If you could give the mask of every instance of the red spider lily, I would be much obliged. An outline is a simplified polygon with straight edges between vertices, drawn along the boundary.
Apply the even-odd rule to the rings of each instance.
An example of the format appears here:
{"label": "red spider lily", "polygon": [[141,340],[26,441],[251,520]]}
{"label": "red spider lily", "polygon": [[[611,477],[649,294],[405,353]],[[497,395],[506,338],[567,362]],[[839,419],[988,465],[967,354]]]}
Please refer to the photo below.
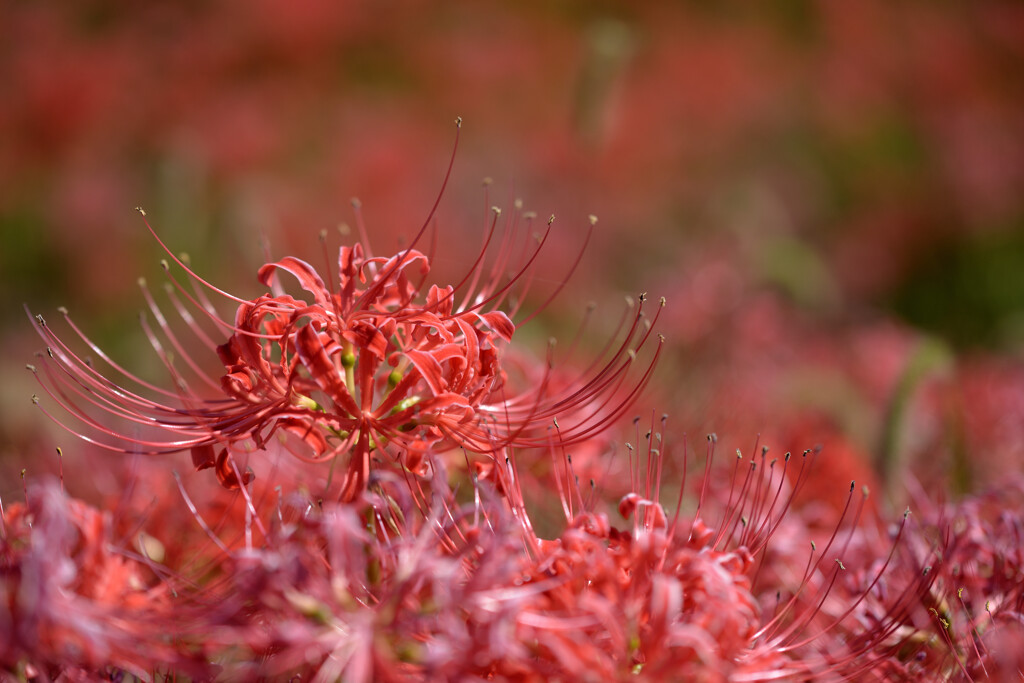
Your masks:
{"label": "red spider lily", "polygon": [[188,675],[210,675],[214,670],[183,645],[177,627],[182,620],[175,612],[170,590],[158,580],[162,568],[143,552],[118,544],[112,533],[111,515],[64,496],[55,482],[29,487],[26,504],[16,504],[4,511],[0,536],[0,669],[31,679],[93,680],[97,673],[121,671],[147,681],[170,669]]}
{"label": "red spider lily", "polygon": [[921,655],[904,665],[910,673],[921,670],[922,661],[952,680],[1012,680],[1020,678],[1024,665],[1021,644],[1024,639],[1024,479],[1015,474],[995,488],[972,496],[960,503],[941,505],[931,499],[912,482],[914,505],[921,509],[921,532],[910,537],[920,555],[932,545],[939,545],[943,562],[930,568],[934,577],[931,589],[921,602],[926,611],[922,619]]}
{"label": "red spider lily", "polygon": [[[299,458],[309,462],[333,462],[339,455],[349,459],[339,495],[350,501],[365,487],[373,462],[393,464],[415,475],[426,476],[427,453],[458,449],[490,455],[511,447],[546,447],[555,440],[564,445],[586,440],[624,412],[650,378],[661,344],[639,379],[625,385],[637,352],[649,342],[653,323],[644,319],[643,296],[616,350],[573,381],[553,380],[550,353],[544,372],[518,387],[503,364],[514,331],[537,313],[512,323],[520,304],[511,304],[509,314],[497,308],[510,300],[514,287],[521,298],[532,282],[534,265],[553,227],[550,220],[536,247],[517,256],[515,233],[531,230],[533,215],[520,213],[518,207],[505,221],[497,256],[487,266],[489,249],[496,240],[501,212],[495,210],[476,261],[457,285],[425,287],[431,258],[414,248],[432,221],[433,211],[409,247],[393,257],[373,257],[360,220],[363,243],[340,248],[336,280],[322,278],[311,265],[291,256],[262,266],[257,277],[271,292],[251,300],[239,299],[208,286],[181,258],[171,257],[194,280],[191,292],[172,277],[168,296],[184,321],[217,355],[226,369],[219,381],[205,373],[179,340],[147,289],[142,290],[166,341],[144,320],[145,331],[175,381],[175,391],[163,390],[126,372],[86,337],[64,312],[67,323],[112,370],[130,380],[123,386],[107,378],[60,339],[38,315],[35,326],[49,346],[42,358],[44,389],[61,407],[87,425],[81,437],[113,450],[148,453],[190,450],[196,469],[213,468],[225,488],[248,483],[252,473],[243,472],[232,455],[266,447],[274,434]],[[92,414],[96,409],[135,424],[140,429],[160,429],[171,438],[114,431]],[[231,335],[219,346],[202,329],[179,297],[184,297]],[[220,397],[207,399],[192,390],[174,360],[174,352],[210,387],[220,389]],[[202,289],[205,285],[239,305],[233,323],[220,319]],[[280,270],[293,275],[307,295],[304,300],[285,294],[278,277]]]}
{"label": "red spider lily", "polygon": [[[561,674],[577,677],[597,670],[604,681],[639,673],[654,680],[676,677],[718,681],[821,680],[887,680],[898,673],[904,681],[939,671],[950,676],[957,646],[938,637],[935,618],[937,578],[950,570],[948,555],[957,545],[946,539],[919,549],[905,539],[920,531],[904,520],[888,538],[880,538],[861,520],[867,492],[854,507],[854,484],[843,513],[821,548],[808,541],[811,553],[798,558],[792,540],[809,536],[793,500],[807,483],[811,452],[805,452],[792,488],[787,473],[791,458],[768,461],[766,448],[741,471],[742,456],[724,491],[709,485],[714,438],[709,438],[708,463],[694,515],[688,520],[681,515],[685,478],[676,512],[671,515],[660,505],[661,439],[654,431],[647,433],[646,469],[638,457],[631,464],[633,490],[619,503],[619,512],[632,522],[632,529],[619,529],[589,504],[569,480],[563,497],[576,499],[579,512],[570,515],[570,527],[556,542],[539,540],[524,526],[533,561],[526,570],[532,585],[549,584],[522,607],[536,629],[532,634]],[[522,500],[511,485],[510,501]],[[521,502],[512,506],[526,514]]]}
{"label": "red spider lily", "polygon": [[487,473],[502,486],[503,496],[477,478],[474,503],[458,505],[446,486],[442,463],[433,468],[432,503],[416,496],[397,473],[381,472],[369,491],[359,493],[366,515],[360,519],[356,507],[328,505],[321,510],[296,497],[277,512],[279,520],[262,547],[232,552],[222,578],[206,587],[222,626],[211,629],[220,648],[238,648],[231,672],[278,677],[293,675],[354,680],[461,679],[532,680],[663,680],[670,678],[715,681],[824,680],[906,680],[950,670],[952,648],[937,638],[929,608],[937,609],[937,575],[948,575],[949,561],[932,548],[919,555],[908,551],[906,520],[885,540],[866,532],[852,490],[845,513],[823,545],[796,561],[784,555],[792,536],[806,538],[793,499],[807,478],[806,453],[792,491],[785,473],[763,458],[725,481],[726,495],[703,483],[694,515],[670,514],[657,502],[660,452],[650,434],[646,472],[639,457],[632,465],[636,493],[626,496],[618,506],[627,523],[620,527],[566,483],[567,528],[554,540],[542,540],[533,531],[510,456],[509,466]]}
{"label": "red spider lily", "polygon": [[[659,504],[662,438],[654,431],[635,440],[646,445],[630,463],[633,493],[619,501],[624,523],[612,521],[569,477],[559,487],[566,499],[567,525],[552,541],[537,537],[523,499],[513,454],[487,478],[501,484],[503,494],[477,477],[472,503],[456,503],[441,456],[428,453],[431,497],[420,496],[399,472],[379,469],[353,504],[316,504],[295,492],[249,507],[261,538],[242,547],[230,541],[235,529],[213,530],[185,497],[195,519],[222,552],[216,568],[194,564],[190,578],[166,582],[176,590],[173,601],[155,578],[176,570],[116,548],[105,515],[64,497],[54,487],[30,489],[28,506],[14,505],[0,520],[0,585],[12,619],[18,630],[0,663],[9,668],[27,663],[48,677],[131,674],[212,676],[215,661],[222,677],[330,680],[559,680],[846,681],[976,680],[1014,672],[1015,661],[999,647],[1020,642],[1020,485],[960,507],[952,538],[942,510],[926,506],[926,526],[905,522],[884,534],[862,520],[853,487],[843,516],[819,549],[808,542],[811,526],[793,500],[808,481],[806,453],[795,480],[785,473],[790,461],[738,458],[731,478],[712,465],[713,437],[695,511],[685,515],[682,500],[673,514]],[[64,647],[88,637],[88,656]],[[33,646],[24,634],[46,635]]]}

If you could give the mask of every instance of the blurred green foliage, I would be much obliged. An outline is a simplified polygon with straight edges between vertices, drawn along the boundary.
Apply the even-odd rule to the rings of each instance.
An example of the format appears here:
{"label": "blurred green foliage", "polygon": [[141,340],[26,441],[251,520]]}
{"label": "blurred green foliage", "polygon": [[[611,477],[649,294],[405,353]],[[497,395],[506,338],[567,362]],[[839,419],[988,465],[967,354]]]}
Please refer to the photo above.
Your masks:
{"label": "blurred green foliage", "polygon": [[918,260],[888,299],[889,306],[909,323],[934,332],[961,348],[982,346],[1019,352],[1024,346],[1024,220],[1018,220],[1014,226],[972,239],[949,238],[932,245]]}

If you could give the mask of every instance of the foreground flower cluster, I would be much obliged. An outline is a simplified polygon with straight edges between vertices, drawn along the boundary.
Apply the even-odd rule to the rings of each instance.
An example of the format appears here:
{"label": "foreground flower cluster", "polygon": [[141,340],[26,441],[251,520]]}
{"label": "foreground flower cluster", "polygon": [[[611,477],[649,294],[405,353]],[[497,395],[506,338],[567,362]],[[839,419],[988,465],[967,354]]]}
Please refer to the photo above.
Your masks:
{"label": "foreground flower cluster", "polygon": [[[63,490],[83,472],[70,463],[63,480],[29,479],[24,501],[5,505],[0,521],[0,675],[11,680],[373,680],[695,680],[700,681],[849,680],[1002,680],[1018,675],[1024,631],[1023,481],[957,506],[939,506],[919,495],[916,512],[887,525],[865,505],[870,492],[854,484],[833,519],[806,503],[817,450],[775,456],[765,447],[723,463],[709,435],[700,474],[687,477],[688,445],[666,435],[666,419],[634,420],[631,436],[617,430],[654,372],[662,347],[645,294],[631,302],[615,336],[586,364],[550,345],[544,358],[517,344],[516,331],[535,314],[522,311],[552,221],[532,248],[533,216],[518,209],[506,215],[494,209],[471,267],[451,285],[430,284],[430,217],[408,246],[389,256],[375,256],[365,233],[321,270],[292,256],[267,264],[257,274],[267,293],[244,300],[216,290],[169,250],[167,300],[178,319],[171,321],[143,282],[149,313],[143,328],[173,380],[169,390],[134,375],[103,353],[63,311],[70,335],[58,335],[42,315],[33,319],[47,347],[30,367],[40,381],[39,406],[68,429],[128,464],[105,474],[125,489],[92,505]],[[226,298],[236,313],[222,318],[210,296]],[[187,453],[196,472],[169,475]],[[682,482],[664,476],[669,461],[682,464]],[[285,273],[303,292],[287,294]]]}

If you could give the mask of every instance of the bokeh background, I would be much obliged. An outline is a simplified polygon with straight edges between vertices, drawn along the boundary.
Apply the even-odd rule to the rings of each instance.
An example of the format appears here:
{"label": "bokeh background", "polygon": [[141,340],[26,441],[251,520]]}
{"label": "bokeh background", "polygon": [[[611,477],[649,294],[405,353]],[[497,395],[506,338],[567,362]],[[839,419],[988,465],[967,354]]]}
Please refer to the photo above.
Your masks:
{"label": "bokeh background", "polygon": [[528,209],[559,216],[549,261],[556,266],[575,254],[591,212],[601,221],[575,282],[549,311],[535,337],[570,333],[591,299],[599,303],[597,331],[615,325],[623,295],[644,291],[669,299],[660,327],[669,345],[644,408],[668,413],[674,434],[717,432],[724,448],[749,450],[757,436],[779,451],[825,445],[816,476],[843,495],[852,476],[875,483],[897,502],[909,475],[958,495],[1020,468],[1024,457],[1024,6],[1018,3],[850,2],[345,2],[338,0],[215,2],[1,2],[0,16],[0,496],[21,490],[16,471],[52,468],[54,444],[71,451],[86,447],[55,431],[29,401],[36,385],[24,366],[41,347],[22,306],[52,317],[61,304],[114,356],[145,373],[157,364],[137,326],[139,275],[158,280],[160,251],[132,208],[141,204],[173,249],[189,252],[198,272],[240,296],[260,294],[254,275],[265,254],[294,254],[320,264],[318,233],[354,222],[350,199],[357,196],[379,252],[416,232],[434,201],[453,145],[455,116],[464,120],[454,174],[441,204],[438,268],[458,268],[476,244],[490,203],[508,207],[520,196]]}

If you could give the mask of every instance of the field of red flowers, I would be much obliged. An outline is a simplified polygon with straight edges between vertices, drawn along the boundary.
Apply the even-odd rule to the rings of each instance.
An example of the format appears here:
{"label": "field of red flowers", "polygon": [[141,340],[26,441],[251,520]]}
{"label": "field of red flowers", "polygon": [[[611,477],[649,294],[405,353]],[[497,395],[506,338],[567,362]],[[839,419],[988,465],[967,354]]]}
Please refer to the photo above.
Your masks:
{"label": "field of red flowers", "polygon": [[1024,678],[1024,9],[1012,3],[811,3],[271,2],[32,3],[0,0],[0,373],[0,680],[389,680],[1004,681]]}

